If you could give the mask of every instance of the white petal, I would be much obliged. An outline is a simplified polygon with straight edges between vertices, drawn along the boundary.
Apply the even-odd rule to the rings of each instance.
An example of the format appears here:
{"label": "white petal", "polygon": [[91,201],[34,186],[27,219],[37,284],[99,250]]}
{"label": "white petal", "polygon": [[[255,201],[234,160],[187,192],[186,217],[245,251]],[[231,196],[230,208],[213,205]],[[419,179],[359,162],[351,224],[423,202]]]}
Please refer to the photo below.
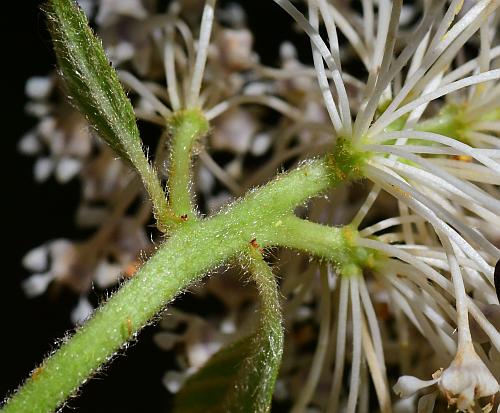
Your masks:
{"label": "white petal", "polygon": [[500,391],[500,385],[484,363],[475,351],[472,342],[459,352],[448,368],[444,370],[441,376],[439,387],[444,393],[456,398],[457,409],[466,410],[475,405],[475,399],[491,396]]}
{"label": "white petal", "polygon": [[260,156],[264,154],[269,148],[271,144],[271,137],[269,133],[260,133],[255,136],[255,137],[252,143],[251,149],[251,153],[255,156]]}
{"label": "white petal", "polygon": [[230,318],[227,318],[223,320],[220,325],[220,331],[224,334],[232,334],[236,332],[236,326],[234,320]]}
{"label": "white petal", "polygon": [[27,269],[34,272],[40,272],[46,270],[48,261],[48,252],[46,246],[42,245],[31,250],[23,257],[22,261],[22,265]]}
{"label": "white petal", "polygon": [[435,384],[439,379],[425,380],[418,379],[417,377],[411,376],[403,376],[398,379],[397,383],[393,387],[393,391],[401,397],[405,398],[410,396],[422,389],[431,386]]}
{"label": "white petal", "polygon": [[65,239],[57,239],[50,244],[49,248],[51,260],[51,271],[55,277],[63,277],[67,275],[69,269],[73,264],[77,256],[77,249],[75,245],[70,241]]}
{"label": "white petal", "polygon": [[31,101],[25,104],[25,112],[29,115],[37,118],[41,118],[45,117],[49,115],[51,111],[51,105],[44,101]]}
{"label": "white petal", "polygon": [[87,298],[82,296],[79,300],[77,305],[71,312],[70,318],[74,325],[80,325],[84,323],[88,319],[92,313],[94,309],[90,302],[89,302]]}
{"label": "white petal", "polygon": [[41,294],[46,290],[48,285],[52,281],[53,277],[51,273],[46,273],[42,274],[37,274],[33,275],[24,281],[22,283],[22,287],[25,293],[28,297],[32,297],[37,296]]}
{"label": "white petal", "polygon": [[114,284],[116,284],[120,276],[121,270],[121,266],[117,264],[111,264],[105,261],[100,262],[95,271],[95,275],[94,277],[97,285],[101,288],[106,288]]}
{"label": "white petal", "polygon": [[180,372],[171,370],[166,373],[162,380],[164,385],[167,389],[169,391],[174,394],[178,392],[181,388],[183,384],[186,379],[186,375]]}
{"label": "white petal", "polygon": [[187,355],[189,362],[190,366],[198,368],[202,367],[210,358],[214,354],[221,349],[222,343],[215,338],[207,342],[201,342],[187,343]]}
{"label": "white petal", "polygon": [[54,163],[51,158],[45,157],[47,158],[41,158],[36,161],[34,165],[34,176],[35,180],[39,183],[43,182],[47,180],[51,174],[54,168]]}
{"label": "white petal", "polygon": [[82,165],[80,161],[75,159],[69,158],[63,158],[57,165],[55,173],[55,177],[59,183],[65,183],[71,180],[80,170]]}
{"label": "white petal", "polygon": [[52,117],[47,117],[43,119],[40,122],[37,127],[39,134],[43,137],[47,139],[49,139],[56,129],[56,120]]}
{"label": "white petal", "polygon": [[297,57],[297,51],[295,47],[292,43],[288,42],[285,42],[280,45],[280,51],[279,49],[280,57],[283,60],[295,60]]}
{"label": "white petal", "polygon": [[25,92],[28,97],[34,99],[39,99],[39,100],[48,98],[52,89],[52,81],[49,77],[41,76],[35,76],[28,79],[25,86]]}
{"label": "white petal", "polygon": [[34,133],[28,133],[22,137],[18,143],[18,149],[22,154],[29,155],[34,155],[40,152],[42,146],[40,142]]}

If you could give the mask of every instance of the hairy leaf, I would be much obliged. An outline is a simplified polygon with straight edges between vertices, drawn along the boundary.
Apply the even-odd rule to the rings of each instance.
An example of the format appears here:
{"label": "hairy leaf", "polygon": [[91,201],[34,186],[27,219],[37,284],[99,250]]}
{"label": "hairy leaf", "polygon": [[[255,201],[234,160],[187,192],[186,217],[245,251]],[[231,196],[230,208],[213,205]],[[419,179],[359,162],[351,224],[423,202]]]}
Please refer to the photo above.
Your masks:
{"label": "hairy leaf", "polygon": [[191,377],[187,381],[176,397],[174,413],[219,413],[223,412],[242,413],[264,413],[269,411],[275,382],[280,365],[283,345],[283,333],[277,286],[272,273],[268,266],[256,251],[251,251],[245,263],[257,284],[261,299],[260,319],[257,329],[253,334],[222,349],[209,360],[204,367]]}
{"label": "hairy leaf", "polygon": [[154,215],[159,229],[165,231],[179,223],[181,218],[176,217],[167,203],[165,194],[157,176],[144,154],[132,106],[104,52],[101,42],[92,33],[85,15],[73,0],[49,0],[47,8],[48,21],[59,66],[65,81],[69,95],[75,105],[86,117],[89,122],[97,131],[107,144],[111,146],[121,158],[133,165],[141,177],[152,202]]}
{"label": "hairy leaf", "polygon": [[63,76],[70,97],[75,106],[81,111],[103,139],[124,159],[131,163],[140,171],[144,168],[147,163],[143,152],[132,106],[105,54],[100,40],[94,36],[84,13],[73,0],[50,0],[47,5],[48,24],[57,58],[59,68]]}

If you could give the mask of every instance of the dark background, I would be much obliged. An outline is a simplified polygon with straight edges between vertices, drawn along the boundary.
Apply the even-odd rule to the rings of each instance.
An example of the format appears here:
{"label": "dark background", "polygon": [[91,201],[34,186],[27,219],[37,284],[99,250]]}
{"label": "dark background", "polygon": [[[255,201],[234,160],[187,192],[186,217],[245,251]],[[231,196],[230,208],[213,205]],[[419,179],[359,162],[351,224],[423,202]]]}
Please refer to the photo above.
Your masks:
{"label": "dark background", "polygon": [[[62,186],[51,180],[43,184],[36,184],[33,179],[33,159],[18,154],[16,146],[19,138],[35,124],[35,120],[24,114],[24,85],[27,78],[34,75],[45,75],[54,68],[54,59],[40,6],[42,2],[33,0],[3,1],[1,97],[2,101],[2,149],[1,153],[2,179],[2,227],[0,293],[0,401],[9,394],[29,375],[31,370],[55,347],[57,342],[72,326],[69,320],[70,311],[78,299],[67,291],[57,295],[46,294],[34,299],[26,299],[20,287],[20,282],[30,274],[21,267],[21,259],[26,252],[48,240],[62,237],[70,239],[75,232],[73,220],[79,197],[79,184],[77,180]],[[161,383],[161,379],[172,358],[157,348],[151,340],[155,327],[148,327],[140,334],[138,342],[118,357],[101,373],[84,386],[77,398],[71,400],[62,412],[119,412],[124,413],[140,411],[161,412],[168,411],[170,396]],[[256,35],[256,48],[265,63],[277,64],[279,45],[285,37],[291,40],[298,40],[299,36],[290,35],[290,19],[270,1],[242,1],[249,13],[249,24]]]}

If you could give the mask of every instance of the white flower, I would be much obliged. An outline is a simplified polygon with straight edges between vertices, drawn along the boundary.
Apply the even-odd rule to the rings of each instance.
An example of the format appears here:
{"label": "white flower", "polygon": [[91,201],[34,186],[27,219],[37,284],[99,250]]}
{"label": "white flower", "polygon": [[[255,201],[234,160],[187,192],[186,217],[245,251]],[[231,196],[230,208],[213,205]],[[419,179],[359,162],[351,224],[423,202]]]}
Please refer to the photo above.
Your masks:
{"label": "white flower", "polygon": [[393,388],[394,392],[400,397],[407,398],[411,396],[420,390],[435,384],[439,381],[439,374],[436,379],[428,380],[421,380],[416,377],[412,376],[401,376],[396,383]]}
{"label": "white flower", "polygon": [[450,405],[455,405],[459,410],[466,411],[471,410],[475,404],[475,400],[484,397],[495,395],[500,389],[498,382],[477,354],[471,344],[470,344],[458,352],[450,366],[444,370],[439,381],[439,387],[446,397]]}
{"label": "white flower", "polygon": [[[447,369],[437,371],[433,376],[433,379],[425,381],[412,376],[401,376],[393,389],[400,397],[408,397],[413,395],[423,389],[433,386],[437,384],[440,390],[446,399],[449,405],[455,406],[459,411],[472,412],[477,400],[484,397],[492,396],[500,391],[500,386],[495,378],[477,354],[471,344],[459,351]],[[434,404],[434,395],[419,402],[419,408],[431,402]]]}

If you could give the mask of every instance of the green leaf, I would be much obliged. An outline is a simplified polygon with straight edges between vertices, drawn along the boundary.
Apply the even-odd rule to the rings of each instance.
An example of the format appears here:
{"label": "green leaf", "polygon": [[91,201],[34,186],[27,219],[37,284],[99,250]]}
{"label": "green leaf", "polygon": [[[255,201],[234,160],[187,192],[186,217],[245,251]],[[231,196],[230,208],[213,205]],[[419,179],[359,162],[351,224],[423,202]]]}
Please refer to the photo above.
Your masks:
{"label": "green leaf", "polygon": [[283,346],[283,332],[278,290],[273,274],[266,263],[257,251],[251,251],[245,259],[245,263],[257,285],[261,299],[261,307],[258,327],[253,334],[224,348],[214,355],[199,371],[189,378],[175,399],[174,413],[220,413],[224,412],[241,413],[264,413],[269,411],[274,387],[280,364]]}
{"label": "green leaf", "polygon": [[132,106],[104,52],[101,42],[92,32],[84,13],[73,0],[49,0],[47,7],[48,24],[60,70],[65,81],[69,96],[76,107],[80,110],[106,143],[124,160],[130,163],[140,175],[153,203],[154,213],[160,229],[164,230],[179,223],[180,219],[173,214],[166,201],[166,197],[160,182],[144,153]]}
{"label": "green leaf", "polygon": [[48,4],[47,11],[49,27],[59,67],[62,74],[71,99],[75,106],[84,114],[91,125],[96,129],[99,134],[121,157],[133,164],[143,163],[145,159],[133,109],[119,81],[115,72],[105,54],[100,40],[92,33],[84,13],[73,0],[51,0]]}

